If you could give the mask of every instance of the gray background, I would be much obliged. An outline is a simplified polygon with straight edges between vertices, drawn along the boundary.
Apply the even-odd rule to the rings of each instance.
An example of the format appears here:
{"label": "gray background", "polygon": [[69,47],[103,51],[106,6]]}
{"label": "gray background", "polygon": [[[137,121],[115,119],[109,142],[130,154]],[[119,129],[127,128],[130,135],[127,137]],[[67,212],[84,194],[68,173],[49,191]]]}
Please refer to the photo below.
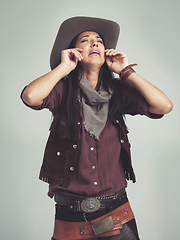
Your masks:
{"label": "gray background", "polygon": [[28,1],[24,0],[10,1],[1,1],[0,23],[1,27],[1,113],[1,162],[0,172],[1,196],[0,239],[29,240],[35,239],[44,240],[50,240],[53,231],[54,211],[54,201],[47,196],[48,185],[38,180],[39,169],[41,165],[43,152],[48,134],[48,130],[51,120],[51,115],[48,110],[34,111],[25,107],[20,100],[20,93],[24,86],[33,80],[49,71],[49,55],[60,24],[64,20],[70,17],[80,15],[102,17],[117,21],[121,27],[121,33],[117,48],[125,52],[128,56],[130,63],[138,63],[136,69],[139,74],[157,86],[168,95],[174,105],[173,111],[160,120],[152,120],[145,117],[127,117],[127,124],[130,130],[130,137],[132,148],[132,156],[137,177],[137,184],[129,183],[128,194],[131,204],[136,216],[141,239],[146,240],[180,240],[179,204],[178,206],[180,194],[179,189],[179,128],[178,119],[180,115],[179,104],[179,70],[180,66],[179,59],[180,52],[179,13],[180,1],[176,1],[114,0],[85,1],[35,0]]}

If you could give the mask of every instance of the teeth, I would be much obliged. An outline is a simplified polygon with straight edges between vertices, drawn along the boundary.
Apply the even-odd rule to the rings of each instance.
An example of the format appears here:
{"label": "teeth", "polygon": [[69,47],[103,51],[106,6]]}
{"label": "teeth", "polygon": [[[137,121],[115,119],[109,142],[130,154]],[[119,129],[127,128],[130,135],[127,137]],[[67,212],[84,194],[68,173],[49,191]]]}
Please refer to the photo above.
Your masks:
{"label": "teeth", "polygon": [[99,54],[99,52],[98,51],[94,51],[92,52],[91,53],[91,54],[95,53]]}

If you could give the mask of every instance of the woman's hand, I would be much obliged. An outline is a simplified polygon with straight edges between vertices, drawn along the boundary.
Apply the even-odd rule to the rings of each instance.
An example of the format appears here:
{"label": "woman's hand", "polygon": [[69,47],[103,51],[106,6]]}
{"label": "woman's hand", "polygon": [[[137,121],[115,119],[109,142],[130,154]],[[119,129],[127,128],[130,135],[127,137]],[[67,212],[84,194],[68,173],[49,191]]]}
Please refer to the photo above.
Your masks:
{"label": "woman's hand", "polygon": [[61,64],[66,66],[69,72],[66,74],[68,74],[73,70],[75,69],[78,63],[79,60],[80,62],[83,58],[81,53],[82,51],[82,49],[78,48],[75,48],[71,49],[66,49],[61,52]]}
{"label": "woman's hand", "polygon": [[127,57],[126,54],[119,50],[111,49],[107,49],[105,50],[106,62],[110,70],[118,74],[120,74],[120,73],[125,67],[129,65],[129,62]]}

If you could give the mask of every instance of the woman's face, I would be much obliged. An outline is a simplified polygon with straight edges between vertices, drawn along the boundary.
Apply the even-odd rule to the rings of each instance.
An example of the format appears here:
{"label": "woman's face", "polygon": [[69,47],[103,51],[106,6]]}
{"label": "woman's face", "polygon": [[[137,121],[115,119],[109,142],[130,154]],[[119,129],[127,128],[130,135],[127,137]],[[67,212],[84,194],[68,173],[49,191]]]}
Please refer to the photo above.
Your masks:
{"label": "woman's face", "polygon": [[100,68],[104,63],[105,61],[105,47],[102,39],[99,35],[98,33],[91,31],[87,31],[82,33],[78,36],[76,43],[76,47],[79,48],[83,49],[82,50],[81,55],[82,53],[83,58],[81,62],[82,66],[85,65],[89,66],[94,65]]}

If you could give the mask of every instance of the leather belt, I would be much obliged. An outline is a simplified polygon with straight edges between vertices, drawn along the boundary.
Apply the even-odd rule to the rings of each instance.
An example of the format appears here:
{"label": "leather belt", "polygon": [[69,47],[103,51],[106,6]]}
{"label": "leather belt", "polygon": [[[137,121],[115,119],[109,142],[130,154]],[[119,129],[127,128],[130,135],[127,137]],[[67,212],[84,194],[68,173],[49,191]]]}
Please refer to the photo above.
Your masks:
{"label": "leather belt", "polygon": [[104,215],[91,221],[85,222],[67,222],[56,219],[55,220],[55,224],[53,238],[57,240],[67,240],[91,238],[100,237],[106,237],[115,235],[120,234],[120,229],[123,227],[121,226],[134,218],[134,215],[130,206],[129,202],[128,202],[117,208],[111,212]]}
{"label": "leather belt", "polygon": [[98,197],[88,197],[80,195],[76,195],[65,191],[61,191],[61,194],[57,195],[55,195],[55,201],[56,201],[58,205],[63,206],[69,207],[69,209],[75,212],[80,212],[91,213],[95,212],[100,209],[106,208],[112,201],[117,199],[121,197],[124,193],[125,195],[125,189],[121,189],[121,190],[113,194],[109,195],[102,196]]}

